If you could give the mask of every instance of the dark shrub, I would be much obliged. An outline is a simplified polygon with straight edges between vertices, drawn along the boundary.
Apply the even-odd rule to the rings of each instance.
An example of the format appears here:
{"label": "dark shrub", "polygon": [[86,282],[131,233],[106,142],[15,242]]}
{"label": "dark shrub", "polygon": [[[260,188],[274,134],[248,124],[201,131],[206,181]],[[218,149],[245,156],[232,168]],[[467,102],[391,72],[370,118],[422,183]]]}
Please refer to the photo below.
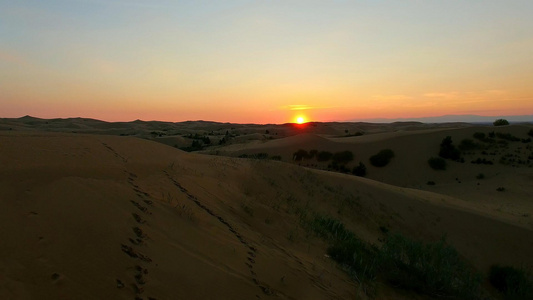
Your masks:
{"label": "dark shrub", "polygon": [[433,181],[429,181],[425,184],[430,185],[434,185],[437,184]]}
{"label": "dark shrub", "polygon": [[530,129],[527,134],[532,137],[533,137],[533,129]]}
{"label": "dark shrub", "polygon": [[317,153],[317,157],[316,155],[318,161],[327,161],[331,159],[333,155],[331,152],[323,151],[321,151]]}
{"label": "dark shrub", "polygon": [[282,157],[279,155],[273,155],[275,156],[271,156],[270,159],[280,161],[282,160]]}
{"label": "dark shrub", "polygon": [[451,137],[452,136],[447,136],[447,137],[443,139],[440,145],[440,149],[439,154],[440,157],[454,160],[459,161],[460,159],[460,151],[457,149],[455,147],[452,143],[453,143]]}
{"label": "dark shrub", "polygon": [[315,157],[317,155],[318,151],[315,149],[309,151],[309,157],[307,158],[311,159]]}
{"label": "dark shrub", "polygon": [[354,157],[352,152],[350,151],[344,151],[340,152],[336,152],[332,157],[334,163],[341,164],[345,164],[353,160]]}
{"label": "dark shrub", "polygon": [[370,161],[373,166],[378,167],[383,167],[387,165],[394,156],[394,152],[390,149],[386,149],[382,150],[376,154],[370,157]]}
{"label": "dark shrub", "polygon": [[476,179],[484,179],[485,177],[486,176],[482,173],[479,173],[476,177]]}
{"label": "dark shrub", "polygon": [[482,141],[483,140],[484,140],[486,136],[485,133],[481,132],[477,132],[473,134],[473,137],[477,139]]}
{"label": "dark shrub", "polygon": [[445,170],[447,165],[446,161],[444,159],[437,157],[433,157],[428,160],[428,163],[432,169],[437,170]]}
{"label": "dark shrub", "polygon": [[363,177],[366,176],[366,166],[361,162],[360,161],[359,165],[353,168],[352,173],[357,176]]}
{"label": "dark shrub", "polygon": [[511,141],[520,141],[521,139],[509,133],[502,133],[498,132],[497,134],[496,132],[496,136],[501,139]]}
{"label": "dark shrub", "polygon": [[498,119],[493,122],[494,127],[495,126],[500,126],[509,125],[509,122],[507,120],[503,119]]}
{"label": "dark shrub", "polygon": [[251,155],[251,158],[260,159],[266,159],[268,158],[268,154],[266,153],[258,153]]}
{"label": "dark shrub", "polygon": [[504,299],[533,299],[533,282],[531,278],[531,274],[521,269],[517,269],[509,266],[500,266],[494,265],[490,267],[489,276],[489,281],[494,287],[504,294]]}
{"label": "dark shrub", "polygon": [[478,164],[493,165],[493,162],[484,158],[477,158],[477,159],[470,162],[473,164]]}
{"label": "dark shrub", "polygon": [[300,161],[304,159],[307,159],[309,156],[308,152],[302,149],[300,149],[294,153],[293,156],[293,160],[296,161]]}
{"label": "dark shrub", "polygon": [[484,147],[481,144],[477,143],[470,139],[465,139],[463,140],[462,140],[458,147],[461,151],[465,151],[481,149]]}

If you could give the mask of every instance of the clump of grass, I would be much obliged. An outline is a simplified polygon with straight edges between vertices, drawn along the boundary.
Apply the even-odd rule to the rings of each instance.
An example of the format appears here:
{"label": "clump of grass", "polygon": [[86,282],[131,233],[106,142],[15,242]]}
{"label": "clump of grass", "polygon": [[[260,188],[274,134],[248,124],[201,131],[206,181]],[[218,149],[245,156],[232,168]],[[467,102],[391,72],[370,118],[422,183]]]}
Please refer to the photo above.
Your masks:
{"label": "clump of grass", "polygon": [[394,156],[394,152],[390,149],[384,149],[372,156],[369,159],[372,165],[376,167],[383,167],[387,165]]}
{"label": "clump of grass", "polygon": [[504,299],[511,299],[515,300],[522,299],[533,299],[533,281],[532,274],[523,269],[518,269],[513,267],[493,265],[490,269],[489,274],[489,282],[504,295]]}
{"label": "clump of grass", "polygon": [[354,278],[361,283],[369,283],[375,279],[376,275],[377,257],[377,249],[368,245],[356,237],[351,231],[347,230],[341,221],[328,217],[316,215],[308,224],[308,228],[321,237],[332,242],[327,251],[328,255],[338,263]]}
{"label": "clump of grass", "polygon": [[356,237],[354,233],[346,229],[342,222],[333,218],[316,215],[312,219],[307,221],[307,227],[317,235],[331,242],[327,251],[328,255],[334,260],[348,273],[359,282],[363,284],[364,289],[373,288],[373,282],[378,279],[384,280],[397,287],[433,296],[466,299],[475,299],[479,293],[479,288],[482,278],[463,262],[454,248],[446,243],[444,239],[435,243],[425,243],[412,240],[400,234],[389,234],[388,231],[382,230],[388,236],[381,248],[366,243]]}
{"label": "clump of grass", "polygon": [[443,159],[439,157],[431,157],[428,161],[428,163],[432,169],[437,170],[445,170],[447,165],[446,161]]}
{"label": "clump of grass", "polygon": [[402,288],[434,296],[447,297],[455,297],[463,299],[473,299],[477,297],[481,280],[481,276],[470,269],[460,258],[458,252],[443,239],[435,243],[424,243],[412,240],[399,234],[388,235],[380,253],[381,270],[385,279],[392,284]]}

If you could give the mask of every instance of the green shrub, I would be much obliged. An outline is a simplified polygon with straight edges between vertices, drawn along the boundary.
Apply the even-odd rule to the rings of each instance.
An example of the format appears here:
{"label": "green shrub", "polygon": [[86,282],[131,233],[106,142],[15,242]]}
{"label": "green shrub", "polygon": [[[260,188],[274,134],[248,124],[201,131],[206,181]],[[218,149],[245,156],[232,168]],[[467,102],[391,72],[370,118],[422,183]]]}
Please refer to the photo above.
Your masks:
{"label": "green shrub", "polygon": [[387,165],[394,156],[394,152],[390,149],[384,149],[369,158],[371,164],[376,167],[383,167]]}
{"label": "green shrub", "polygon": [[470,269],[461,259],[457,251],[443,240],[435,243],[424,243],[412,240],[398,234],[388,236],[381,250],[381,271],[386,280],[395,286],[434,296],[447,297],[455,297],[463,299],[476,298],[481,281],[481,276]]}
{"label": "green shrub", "polygon": [[509,125],[509,122],[507,120],[503,119],[498,119],[493,122],[494,127],[495,126],[500,126]]}
{"label": "green shrub", "polygon": [[489,274],[489,282],[497,289],[504,294],[504,299],[533,299],[533,282],[531,274],[523,269],[517,269],[513,267],[493,265],[490,269]]}
{"label": "green shrub", "polygon": [[359,165],[353,168],[352,173],[357,176],[363,177],[366,176],[367,170],[366,171],[366,166],[361,162],[360,161]]}
{"label": "green shrub", "polygon": [[333,155],[331,152],[323,151],[321,151],[316,154],[317,161],[327,161],[331,159]]}
{"label": "green shrub", "polygon": [[445,170],[447,166],[447,164],[445,160],[439,157],[433,157],[428,160],[428,163],[432,169],[437,170]]}

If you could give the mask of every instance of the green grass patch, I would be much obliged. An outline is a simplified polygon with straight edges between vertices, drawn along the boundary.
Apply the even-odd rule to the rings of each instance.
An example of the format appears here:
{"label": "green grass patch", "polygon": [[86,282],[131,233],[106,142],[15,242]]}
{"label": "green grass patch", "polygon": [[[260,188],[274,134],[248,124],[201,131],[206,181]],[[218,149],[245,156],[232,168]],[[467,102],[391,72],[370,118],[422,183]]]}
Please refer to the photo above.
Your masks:
{"label": "green grass patch", "polygon": [[481,276],[475,272],[463,262],[458,253],[454,248],[446,243],[444,239],[435,243],[425,243],[412,240],[399,234],[394,234],[388,236],[381,250],[380,267],[385,280],[395,286],[433,296],[442,297],[450,297],[464,299],[473,299],[477,298],[481,281]]}
{"label": "green grass patch", "polygon": [[481,280],[481,276],[472,270],[459,256],[458,252],[443,239],[435,243],[425,243],[413,240],[400,234],[387,234],[386,240],[381,248],[369,244],[356,237],[354,233],[346,229],[345,225],[341,221],[325,216],[316,215],[305,222],[307,229],[330,242],[327,252],[329,256],[339,264],[346,272],[363,285],[365,289],[373,287],[374,281],[379,280],[385,281],[396,287],[436,297],[445,297],[465,299],[474,299],[478,297]]}

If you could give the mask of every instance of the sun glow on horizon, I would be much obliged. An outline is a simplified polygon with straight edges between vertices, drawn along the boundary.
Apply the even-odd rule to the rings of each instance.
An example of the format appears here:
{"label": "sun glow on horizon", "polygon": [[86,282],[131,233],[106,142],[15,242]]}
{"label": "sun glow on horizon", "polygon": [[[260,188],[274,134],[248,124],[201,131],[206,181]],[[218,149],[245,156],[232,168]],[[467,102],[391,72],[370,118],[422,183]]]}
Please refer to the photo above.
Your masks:
{"label": "sun glow on horizon", "polygon": [[298,116],[296,119],[296,123],[298,124],[302,124],[306,122],[305,118],[301,116]]}

